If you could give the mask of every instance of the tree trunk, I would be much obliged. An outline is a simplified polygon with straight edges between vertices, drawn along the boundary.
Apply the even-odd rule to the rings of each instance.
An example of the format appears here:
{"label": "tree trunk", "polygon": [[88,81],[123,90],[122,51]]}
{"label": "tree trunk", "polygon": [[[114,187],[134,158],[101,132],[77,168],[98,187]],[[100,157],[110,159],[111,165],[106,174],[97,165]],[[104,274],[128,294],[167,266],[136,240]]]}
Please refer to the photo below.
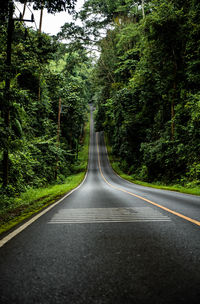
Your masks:
{"label": "tree trunk", "polygon": [[[58,114],[58,120],[57,135],[57,148],[58,150],[60,139],[60,124],[61,108],[61,98],[59,98]],[[58,155],[57,153],[56,160],[56,164],[55,175],[55,179],[57,179],[58,165]]]}
{"label": "tree trunk", "polygon": [[[40,17],[39,28],[38,32],[40,35],[42,30],[42,26],[43,16],[44,4],[42,3],[41,11],[40,13]],[[41,89],[40,84],[41,72],[41,70],[39,74],[39,78],[38,82],[39,80],[38,87],[38,101],[40,101],[41,97]]]}
{"label": "tree trunk", "polygon": [[171,104],[171,139],[173,142],[175,135],[175,103],[177,91],[177,64],[176,57],[174,49],[171,51],[173,52],[174,62],[174,75],[173,90],[173,94]]}
{"label": "tree trunk", "polygon": [[27,1],[25,1],[24,4],[22,16],[22,19],[24,19],[24,16],[25,14]]}
{"label": "tree trunk", "polygon": [[44,4],[42,3],[41,11],[40,16],[39,30],[39,33],[41,33],[42,27],[43,16]]}
{"label": "tree trunk", "polygon": [[142,10],[143,20],[145,18],[145,14],[144,5],[144,0],[142,0]]}
{"label": "tree trunk", "polygon": [[8,134],[7,133],[7,138],[4,140],[6,141],[3,154],[3,159],[2,163],[3,169],[3,187],[5,187],[8,185],[9,171],[9,136],[10,116],[10,74],[11,58],[11,54],[12,36],[14,28],[13,11],[13,4],[14,3],[10,2],[9,7],[9,16],[7,34],[7,54],[6,65],[7,69],[6,74],[4,100],[5,103],[3,107],[3,116],[6,129]]}
{"label": "tree trunk", "polygon": [[[174,98],[175,100],[175,96],[173,96],[171,103],[171,140],[174,141],[175,125],[174,119],[175,117],[175,112],[174,108],[175,104]],[[174,85],[174,95],[175,93],[175,89],[176,91],[175,86],[175,82]]]}

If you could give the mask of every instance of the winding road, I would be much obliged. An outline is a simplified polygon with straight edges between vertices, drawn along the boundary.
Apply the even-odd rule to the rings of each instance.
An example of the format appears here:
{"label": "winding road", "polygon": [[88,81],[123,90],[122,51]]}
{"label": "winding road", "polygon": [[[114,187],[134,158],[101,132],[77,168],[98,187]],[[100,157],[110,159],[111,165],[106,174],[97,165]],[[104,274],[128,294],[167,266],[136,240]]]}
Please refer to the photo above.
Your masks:
{"label": "winding road", "polygon": [[102,133],[94,133],[93,120],[91,111],[90,148],[88,170],[85,180],[76,190],[69,194],[52,208],[46,211],[32,221],[27,227],[17,234],[2,240],[0,252],[0,303],[27,304],[51,303],[80,304],[108,304],[175,303],[200,303],[200,197],[139,186],[124,180],[117,176],[110,167]]}

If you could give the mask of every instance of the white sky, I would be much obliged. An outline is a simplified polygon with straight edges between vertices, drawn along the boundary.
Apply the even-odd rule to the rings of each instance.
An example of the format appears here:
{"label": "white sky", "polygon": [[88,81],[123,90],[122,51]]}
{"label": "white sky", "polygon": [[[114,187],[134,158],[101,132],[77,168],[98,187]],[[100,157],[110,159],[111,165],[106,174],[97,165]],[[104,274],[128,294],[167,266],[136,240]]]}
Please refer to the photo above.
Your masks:
{"label": "white sky", "polygon": [[[72,21],[72,17],[66,12],[62,12],[54,14],[48,14],[45,8],[43,15],[42,30],[42,31],[48,34],[55,35],[60,31],[60,27],[66,23]],[[40,12],[41,11],[32,10],[32,7],[30,7],[34,14],[35,19],[37,27],[37,29],[39,28]],[[19,10],[23,12],[23,5],[16,1],[15,2],[15,3],[18,9],[15,9],[15,16],[16,14],[18,18],[19,16]],[[77,0],[75,11],[80,10],[84,2],[84,0]],[[30,10],[26,7],[26,13],[24,18],[27,19],[31,19],[31,14]],[[35,29],[36,29],[34,23],[28,23],[28,22],[25,24],[29,27],[33,27]]]}

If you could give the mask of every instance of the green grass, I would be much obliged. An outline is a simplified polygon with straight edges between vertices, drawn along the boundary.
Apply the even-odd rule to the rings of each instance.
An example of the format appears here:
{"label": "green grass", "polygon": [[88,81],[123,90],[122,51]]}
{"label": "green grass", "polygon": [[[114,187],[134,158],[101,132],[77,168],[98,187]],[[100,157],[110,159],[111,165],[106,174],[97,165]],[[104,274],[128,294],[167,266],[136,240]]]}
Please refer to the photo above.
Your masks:
{"label": "green grass", "polygon": [[196,195],[200,195],[200,188],[198,187],[194,187],[188,188],[190,187],[184,187],[180,185],[174,184],[176,185],[164,185],[158,182],[159,183],[149,183],[139,180],[135,179],[134,177],[123,172],[121,168],[120,167],[120,160],[117,159],[112,153],[112,149],[108,142],[108,140],[109,139],[105,138],[108,154],[109,160],[112,167],[115,172],[121,177],[133,183],[148,187],[149,187],[166,190],[175,191],[188,194]]}
{"label": "green grass", "polygon": [[84,178],[87,167],[88,160],[89,138],[89,121],[85,128],[85,136],[83,146],[79,152],[79,156],[77,161],[73,168],[73,172],[76,172],[65,179],[65,183],[56,185],[45,187],[47,188],[30,189],[19,196],[21,197],[11,199],[8,203],[6,208],[3,208],[0,213],[0,222],[1,220],[0,229],[0,234],[7,231],[15,226],[56,201],[75,188],[81,183]]}

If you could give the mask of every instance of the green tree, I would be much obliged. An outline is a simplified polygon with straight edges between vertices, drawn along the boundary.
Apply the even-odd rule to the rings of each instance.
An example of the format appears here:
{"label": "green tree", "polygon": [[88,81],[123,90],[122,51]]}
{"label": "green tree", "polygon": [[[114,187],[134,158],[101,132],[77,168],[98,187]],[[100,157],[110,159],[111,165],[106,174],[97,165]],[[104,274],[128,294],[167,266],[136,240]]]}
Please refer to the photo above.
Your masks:
{"label": "green tree", "polygon": [[[131,7],[127,8],[128,0],[119,5],[115,11],[124,13],[123,17],[119,13],[118,20],[113,23],[113,27],[99,44],[101,48],[101,55],[95,70],[95,82],[97,94],[95,96],[97,104],[96,125],[98,130],[103,129],[109,136],[113,148],[113,152],[123,160],[122,164],[123,169],[133,173],[138,177],[149,181],[162,180],[167,183],[174,182],[181,180],[186,183],[192,180],[192,176],[198,181],[199,170],[194,168],[199,166],[199,131],[199,115],[193,113],[199,113],[198,103],[199,91],[198,83],[199,71],[199,28],[198,23],[200,11],[196,1],[151,1],[145,2],[144,14],[135,19],[135,15]],[[103,17],[106,12],[102,9]],[[112,43],[108,43],[111,36]]]}
{"label": "green tree", "polygon": [[[1,104],[2,146],[2,155],[3,186],[6,187],[8,183],[9,171],[10,164],[9,155],[12,151],[13,142],[14,142],[13,136],[17,133],[22,134],[22,127],[20,119],[15,112],[14,104],[19,104],[25,107],[24,103],[26,99],[31,99],[27,96],[30,94],[31,98],[35,98],[35,92],[38,91],[38,100],[43,93],[43,100],[37,108],[37,113],[43,113],[44,117],[50,110],[48,103],[48,94],[43,73],[48,62],[52,57],[53,52],[55,52],[55,45],[49,36],[32,32],[32,34],[13,18],[14,6],[14,1],[2,1],[1,20],[1,50],[0,59],[2,63],[0,72],[1,90],[0,100]],[[34,3],[34,9],[40,9],[42,4],[50,13],[67,9],[70,13],[74,8],[75,1],[61,1],[56,1],[29,1]],[[43,127],[43,120],[40,114],[40,126]],[[19,2],[26,3],[27,1],[21,1]],[[40,91],[42,87],[43,92]]]}

